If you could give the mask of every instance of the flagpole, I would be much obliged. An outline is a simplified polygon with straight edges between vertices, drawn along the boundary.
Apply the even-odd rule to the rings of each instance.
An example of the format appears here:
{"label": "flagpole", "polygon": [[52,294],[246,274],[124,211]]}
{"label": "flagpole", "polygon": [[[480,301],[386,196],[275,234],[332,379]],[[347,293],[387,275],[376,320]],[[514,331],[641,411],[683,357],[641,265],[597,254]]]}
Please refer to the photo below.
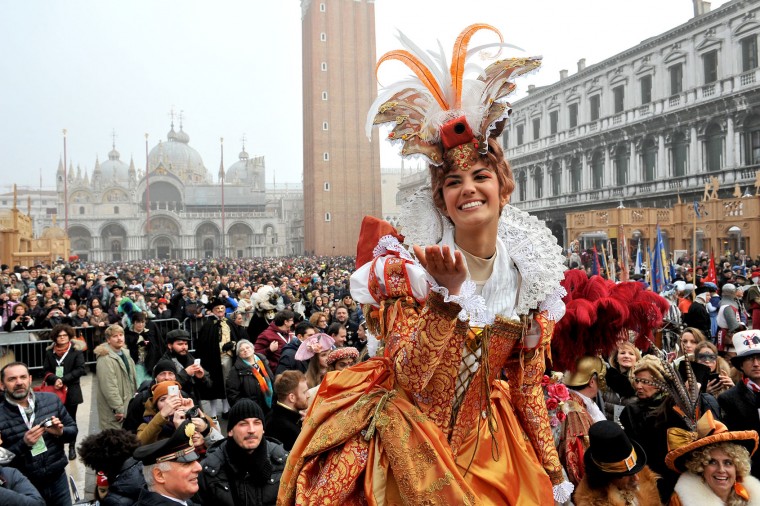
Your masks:
{"label": "flagpole", "polygon": [[148,142],[149,134],[145,132],[145,142],[146,170],[145,174],[146,186],[146,191],[145,195],[146,203],[146,232],[147,246],[146,250],[148,259],[152,258],[151,237],[151,217],[150,184],[149,175],[150,171],[149,164]]}
{"label": "flagpole", "polygon": [[697,248],[697,230],[696,226],[698,203],[697,205],[696,200],[694,206],[693,212],[694,210],[693,225],[693,262],[692,267],[696,276],[696,272]]}

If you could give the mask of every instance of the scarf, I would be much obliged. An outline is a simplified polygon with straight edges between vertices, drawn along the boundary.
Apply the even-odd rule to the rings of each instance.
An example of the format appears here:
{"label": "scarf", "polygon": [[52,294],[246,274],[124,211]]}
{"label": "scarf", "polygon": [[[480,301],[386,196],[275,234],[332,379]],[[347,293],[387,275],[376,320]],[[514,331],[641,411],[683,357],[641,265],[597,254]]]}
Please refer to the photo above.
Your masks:
{"label": "scarf", "polygon": [[[269,458],[266,439],[262,437],[259,445],[251,454],[239,447],[231,437],[227,437],[226,452],[230,462],[237,470],[247,472],[254,484],[260,487],[268,484],[273,471],[271,462]],[[238,487],[231,487],[235,491]]]}
{"label": "scarf", "polygon": [[63,356],[69,350],[72,345],[71,341],[65,345],[61,346],[60,345],[56,343],[54,346],[54,354],[59,358]]}
{"label": "scarf", "polygon": [[271,381],[261,360],[255,353],[253,356],[254,363],[252,365],[248,360],[242,359],[245,364],[250,367],[252,372],[258,383],[261,390],[265,397],[265,401],[268,407],[272,407],[273,390]]}

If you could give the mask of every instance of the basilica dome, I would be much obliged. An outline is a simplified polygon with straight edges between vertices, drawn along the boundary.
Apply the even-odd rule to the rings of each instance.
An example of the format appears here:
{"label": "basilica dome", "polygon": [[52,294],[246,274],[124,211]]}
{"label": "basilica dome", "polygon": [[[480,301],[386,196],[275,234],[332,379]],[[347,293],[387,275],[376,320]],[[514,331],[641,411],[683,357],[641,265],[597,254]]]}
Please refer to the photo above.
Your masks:
{"label": "basilica dome", "polygon": [[129,166],[120,160],[120,153],[116,150],[115,145],[108,155],[108,159],[101,164],[96,159],[96,166],[94,171],[100,171],[100,177],[102,181],[113,181],[121,183],[125,183],[129,181]]}
{"label": "basilica dome", "polygon": [[238,184],[250,186],[254,189],[264,190],[265,181],[264,162],[264,157],[258,157],[250,158],[244,147],[239,156],[239,160],[233,164],[227,169],[225,177],[225,182],[233,185]]}
{"label": "basilica dome", "polygon": [[168,171],[175,175],[183,181],[190,184],[197,183],[206,183],[210,182],[209,174],[199,153],[189,145],[189,137],[180,125],[179,133],[175,131],[173,123],[167,135],[167,142],[161,142],[149,152],[149,162],[150,170],[154,171],[160,164]]}

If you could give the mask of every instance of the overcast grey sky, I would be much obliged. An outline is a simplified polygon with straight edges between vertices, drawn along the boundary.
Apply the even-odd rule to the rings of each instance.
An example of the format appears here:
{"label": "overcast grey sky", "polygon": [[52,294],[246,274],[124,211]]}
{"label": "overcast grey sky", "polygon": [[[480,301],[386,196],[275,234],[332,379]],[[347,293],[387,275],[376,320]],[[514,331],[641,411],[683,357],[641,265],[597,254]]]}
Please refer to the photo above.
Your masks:
{"label": "overcast grey sky", "polygon": [[[68,129],[68,159],[91,173],[97,154],[102,162],[111,148],[112,130],[116,132],[116,146],[126,164],[133,155],[137,168],[145,167],[144,134],[148,133],[151,148],[168,133],[170,108],[182,111],[191,146],[198,150],[215,180],[219,165],[219,137],[225,137],[225,167],[236,161],[244,133],[249,154],[266,156],[267,183],[300,183],[302,170],[301,57],[300,0],[58,0],[4,0],[0,2],[0,175],[0,191],[6,191],[11,183],[37,186],[52,187],[62,147],[61,129]],[[508,41],[544,58],[543,70],[518,82],[518,90],[557,81],[560,68],[575,73],[577,60],[585,57],[589,66],[689,20],[693,14],[692,0],[520,0],[474,0],[467,2],[444,0],[375,0],[378,56],[399,46],[392,34],[397,27],[422,47],[433,48],[439,38],[448,51],[460,30],[473,22],[486,22],[500,29]],[[382,150],[383,167],[401,166],[393,148]],[[380,74],[383,79],[397,71],[392,68]],[[719,0],[712,2],[713,9],[727,2]]]}

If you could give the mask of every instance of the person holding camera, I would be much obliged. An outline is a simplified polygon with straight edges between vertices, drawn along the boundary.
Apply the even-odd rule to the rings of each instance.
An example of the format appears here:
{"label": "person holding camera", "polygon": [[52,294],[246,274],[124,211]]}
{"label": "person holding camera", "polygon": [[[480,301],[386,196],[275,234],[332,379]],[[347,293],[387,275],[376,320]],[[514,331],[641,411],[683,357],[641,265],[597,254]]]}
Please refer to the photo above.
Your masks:
{"label": "person holding camera", "polygon": [[35,328],[35,321],[27,312],[28,306],[23,303],[17,303],[13,308],[13,312],[10,318],[5,322],[4,329],[7,332],[21,331]]}
{"label": "person holding camera", "polygon": [[5,391],[4,402],[0,404],[0,432],[3,436],[2,446],[16,456],[8,465],[17,469],[27,476],[43,497],[48,506],[70,506],[72,503],[65,469],[68,464],[68,459],[64,451],[64,445],[75,441],[78,431],[76,424],[55,394],[41,392],[33,392],[28,367],[22,362],[14,362],[7,365],[0,371],[0,375]]}

